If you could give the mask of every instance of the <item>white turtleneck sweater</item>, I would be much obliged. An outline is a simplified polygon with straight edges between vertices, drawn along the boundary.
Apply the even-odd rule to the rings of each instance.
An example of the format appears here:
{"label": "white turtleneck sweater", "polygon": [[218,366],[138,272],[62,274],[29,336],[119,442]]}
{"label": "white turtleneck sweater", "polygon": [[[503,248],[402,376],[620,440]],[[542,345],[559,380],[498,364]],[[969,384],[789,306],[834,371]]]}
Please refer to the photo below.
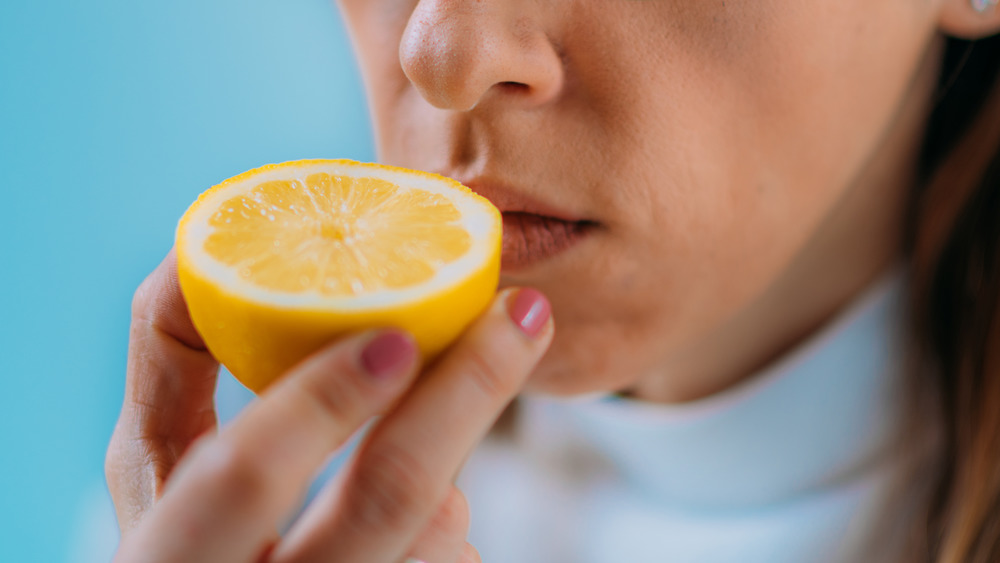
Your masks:
{"label": "white turtleneck sweater", "polygon": [[[472,455],[458,481],[469,500],[472,518],[470,540],[489,563],[874,563],[871,545],[884,549],[891,540],[877,535],[880,512],[902,464],[890,454],[901,416],[901,356],[897,337],[902,293],[899,276],[883,279],[823,329],[772,366],[732,389],[697,402],[671,406],[648,404],[607,396],[570,400],[523,398],[515,435],[486,441]],[[102,488],[84,502],[70,561],[105,561],[117,540],[111,505]],[[232,418],[253,396],[224,374],[216,394],[221,420]],[[311,498],[344,461],[345,452],[328,466],[309,493]]]}
{"label": "white turtleneck sweater", "polygon": [[487,563],[869,563],[875,559],[871,546],[894,551],[876,527],[901,465],[890,453],[899,429],[902,397],[898,325],[902,313],[900,278],[893,277],[876,284],[836,319],[773,366],[728,391],[697,402],[673,406],[656,405],[609,397],[568,400],[524,399],[514,437],[484,443],[471,458],[458,483],[469,499],[472,518],[471,540]]}

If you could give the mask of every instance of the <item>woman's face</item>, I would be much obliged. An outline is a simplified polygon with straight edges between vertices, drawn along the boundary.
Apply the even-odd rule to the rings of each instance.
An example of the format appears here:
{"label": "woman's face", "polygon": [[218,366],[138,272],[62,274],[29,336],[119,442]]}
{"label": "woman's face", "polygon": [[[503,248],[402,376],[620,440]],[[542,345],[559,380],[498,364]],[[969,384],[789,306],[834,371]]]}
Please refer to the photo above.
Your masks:
{"label": "woman's face", "polygon": [[[836,2],[769,0],[339,0],[358,55],[373,115],[379,158],[385,163],[428,170],[457,178],[495,202],[505,213],[503,284],[538,286],[552,300],[558,336],[531,382],[533,390],[559,394],[628,389],[656,379],[669,397],[683,399],[705,394],[725,380],[726,350],[712,349],[735,335],[775,341],[754,352],[732,352],[757,362],[816,319],[781,320],[774,293],[780,288],[798,305],[816,300],[808,293],[827,279],[863,279],[851,257],[860,232],[884,238],[883,233],[857,221],[893,222],[896,216],[864,209],[898,209],[899,201],[883,194],[911,167],[923,111],[933,83],[937,2],[909,0],[843,0]],[[875,240],[854,250],[861,257],[888,243]]]}

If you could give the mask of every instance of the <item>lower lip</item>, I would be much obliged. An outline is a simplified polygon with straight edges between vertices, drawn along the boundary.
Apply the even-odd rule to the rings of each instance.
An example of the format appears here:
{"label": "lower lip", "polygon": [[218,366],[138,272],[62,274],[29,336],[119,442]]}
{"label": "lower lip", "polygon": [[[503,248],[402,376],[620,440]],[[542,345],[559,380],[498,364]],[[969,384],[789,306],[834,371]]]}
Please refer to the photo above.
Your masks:
{"label": "lower lip", "polygon": [[546,260],[560,254],[576,244],[586,237],[592,229],[593,224],[586,222],[569,222],[527,213],[512,212],[503,214],[502,269],[506,271],[519,270]]}

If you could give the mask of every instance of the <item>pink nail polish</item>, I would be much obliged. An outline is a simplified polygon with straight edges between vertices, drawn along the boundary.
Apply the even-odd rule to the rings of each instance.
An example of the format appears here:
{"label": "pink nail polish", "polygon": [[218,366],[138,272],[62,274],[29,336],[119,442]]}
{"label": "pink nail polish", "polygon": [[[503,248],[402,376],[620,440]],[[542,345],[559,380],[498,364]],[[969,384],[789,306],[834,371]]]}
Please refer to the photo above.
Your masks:
{"label": "pink nail polish", "polygon": [[536,337],[546,324],[551,315],[551,305],[541,292],[531,288],[522,288],[508,303],[508,310],[510,317],[521,329],[526,335],[532,338]]}
{"label": "pink nail polish", "polygon": [[368,373],[377,378],[388,378],[403,373],[409,367],[416,357],[416,348],[411,338],[405,334],[397,331],[389,331],[378,335],[366,345],[361,354],[361,362],[364,368]]}

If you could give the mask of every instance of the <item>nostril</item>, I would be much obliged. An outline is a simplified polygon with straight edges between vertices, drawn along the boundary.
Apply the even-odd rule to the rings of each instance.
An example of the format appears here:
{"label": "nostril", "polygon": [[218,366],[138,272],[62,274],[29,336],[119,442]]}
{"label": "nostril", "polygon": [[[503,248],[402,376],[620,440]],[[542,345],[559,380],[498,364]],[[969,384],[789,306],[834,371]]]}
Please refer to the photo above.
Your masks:
{"label": "nostril", "polygon": [[496,86],[505,91],[511,93],[527,92],[531,88],[526,84],[518,82],[508,81],[497,83]]}

